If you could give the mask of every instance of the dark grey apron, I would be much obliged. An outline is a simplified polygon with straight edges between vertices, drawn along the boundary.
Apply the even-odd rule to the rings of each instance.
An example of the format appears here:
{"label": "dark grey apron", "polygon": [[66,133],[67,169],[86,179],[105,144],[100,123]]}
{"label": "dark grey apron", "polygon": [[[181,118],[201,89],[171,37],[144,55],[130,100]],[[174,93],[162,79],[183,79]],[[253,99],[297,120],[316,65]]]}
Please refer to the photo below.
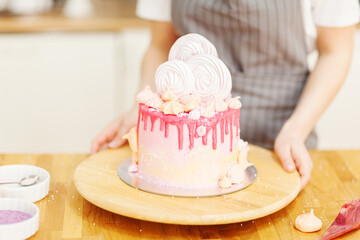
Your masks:
{"label": "dark grey apron", "polygon": [[[251,143],[268,148],[273,148],[274,141],[282,126],[292,113],[297,103],[309,73],[307,62],[307,55],[301,9],[299,0],[172,0],[172,19],[175,26],[180,35],[191,33],[198,33],[206,37],[216,46],[219,56],[229,68],[232,74],[233,82],[233,95],[240,95],[243,106],[241,110],[241,138]],[[315,148],[317,141],[316,135],[312,131],[305,144],[311,148]]]}

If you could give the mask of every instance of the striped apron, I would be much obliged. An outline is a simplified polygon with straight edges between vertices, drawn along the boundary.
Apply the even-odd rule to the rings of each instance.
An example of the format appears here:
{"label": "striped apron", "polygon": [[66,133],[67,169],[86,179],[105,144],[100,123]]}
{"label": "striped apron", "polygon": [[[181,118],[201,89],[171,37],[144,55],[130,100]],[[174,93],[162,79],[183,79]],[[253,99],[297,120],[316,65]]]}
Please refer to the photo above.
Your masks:
{"label": "striped apron", "polygon": [[[292,113],[297,103],[309,73],[307,62],[307,54],[301,9],[300,0],[172,0],[172,17],[173,23],[179,34],[198,33],[209,39],[217,48],[219,56],[231,71],[233,82],[232,94],[241,96],[242,106],[240,119],[241,125],[241,138],[253,144],[272,149],[274,141],[282,126]],[[316,135],[313,131],[306,141],[307,147],[315,148],[317,141]]]}

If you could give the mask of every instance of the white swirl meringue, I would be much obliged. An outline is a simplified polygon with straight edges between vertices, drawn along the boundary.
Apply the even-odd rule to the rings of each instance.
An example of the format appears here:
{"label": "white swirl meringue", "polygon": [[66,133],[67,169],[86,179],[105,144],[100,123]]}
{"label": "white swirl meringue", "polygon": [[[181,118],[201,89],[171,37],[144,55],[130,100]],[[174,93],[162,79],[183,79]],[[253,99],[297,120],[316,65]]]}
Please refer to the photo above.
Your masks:
{"label": "white swirl meringue", "polygon": [[224,176],[219,180],[218,185],[220,188],[230,188],[232,184],[229,178],[225,176]]}
{"label": "white swirl meringue", "polygon": [[231,98],[226,99],[226,101],[228,105],[229,108],[234,109],[239,109],[243,106],[242,105],[240,101],[240,97],[239,96],[235,96],[237,97]]}
{"label": "white swirl meringue", "polygon": [[168,101],[170,102],[165,102],[160,108],[161,111],[165,114],[178,115],[176,114],[182,113],[184,112],[184,108],[182,104],[176,101]]}
{"label": "white swirl meringue", "polygon": [[198,34],[194,33],[190,33],[190,34],[185,35],[176,40],[172,47],[171,48],[169,54],[169,60],[173,60],[175,59],[180,60],[185,62],[191,57],[198,54],[208,54],[217,57],[217,52],[215,47],[209,40],[202,36]]}
{"label": "white swirl meringue", "polygon": [[228,104],[224,101],[223,100],[216,97],[214,97],[214,99],[210,101],[209,105],[213,108],[215,112],[222,112],[227,110],[228,108]]}
{"label": "white swirl meringue", "polygon": [[195,81],[193,93],[201,97],[202,102],[207,102],[211,100],[213,95],[214,96],[222,100],[223,100],[228,96],[232,88],[231,75],[229,70],[223,62],[218,58],[210,55],[204,54],[200,54],[190,58],[187,62],[194,76]]}
{"label": "white swirl meringue", "polygon": [[136,99],[138,103],[143,103],[143,104],[147,101],[155,96],[157,96],[157,94],[152,91],[148,85],[143,89],[143,90],[138,93]]}
{"label": "white swirl meringue", "polygon": [[155,80],[157,92],[161,95],[165,92],[167,87],[175,94],[179,97],[188,94],[192,93],[194,86],[194,77],[189,66],[185,63],[179,60],[172,60],[164,63],[159,66],[156,71],[155,76]]}
{"label": "white swirl meringue", "polygon": [[200,119],[200,112],[198,108],[196,108],[190,111],[188,116],[189,116],[190,119],[196,120]]}
{"label": "white swirl meringue", "polygon": [[170,88],[166,87],[165,89],[166,89],[161,96],[162,100],[165,101],[176,101],[178,100],[178,96],[172,91],[171,92]]}
{"label": "white swirl meringue", "polygon": [[156,94],[154,96],[146,101],[145,104],[146,105],[153,108],[159,109],[164,103],[160,97]]}

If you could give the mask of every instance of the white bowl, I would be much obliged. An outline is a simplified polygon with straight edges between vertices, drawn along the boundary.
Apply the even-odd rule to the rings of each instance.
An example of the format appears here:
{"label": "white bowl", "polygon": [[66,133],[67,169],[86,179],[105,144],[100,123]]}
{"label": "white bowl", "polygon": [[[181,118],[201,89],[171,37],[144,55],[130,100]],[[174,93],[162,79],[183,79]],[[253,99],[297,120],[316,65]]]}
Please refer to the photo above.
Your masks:
{"label": "white bowl", "polygon": [[23,187],[18,184],[0,184],[0,198],[4,197],[11,198],[17,198],[27,200],[33,202],[40,200],[48,195],[50,182],[50,175],[45,169],[38,167],[30,165],[6,165],[0,167],[0,182],[7,180],[12,181],[19,181],[26,176],[35,174],[39,176],[37,183],[31,186]]}
{"label": "white bowl", "polygon": [[32,217],[24,221],[16,223],[10,224],[0,224],[0,239],[7,239],[11,240],[26,239],[30,237],[35,234],[38,230],[39,226],[39,209],[36,205],[31,202],[24,200],[12,198],[0,198],[0,210],[12,210],[21,211],[31,215]]}

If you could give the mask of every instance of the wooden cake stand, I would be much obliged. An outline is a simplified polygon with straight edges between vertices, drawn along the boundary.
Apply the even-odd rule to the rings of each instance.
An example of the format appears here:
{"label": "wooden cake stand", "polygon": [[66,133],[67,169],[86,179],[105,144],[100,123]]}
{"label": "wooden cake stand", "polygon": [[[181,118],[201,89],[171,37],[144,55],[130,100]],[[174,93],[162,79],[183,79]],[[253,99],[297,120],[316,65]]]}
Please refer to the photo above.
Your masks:
{"label": "wooden cake stand", "polygon": [[112,150],[107,150],[94,155],[83,161],[77,168],[74,174],[74,182],[77,189],[82,196],[90,202],[103,209],[122,215],[138,219],[156,222],[189,225],[203,225],[222,224],[246,221],[256,219],[273,213],[285,207],[296,197],[300,190],[300,178],[297,172],[289,173],[284,171],[273,152],[256,146],[251,145],[248,157],[258,170],[258,177],[254,183],[247,188],[231,194],[221,196],[204,198],[187,198],[166,196],[149,193],[133,188],[122,181],[117,175],[117,169],[120,163],[131,156],[131,152],[128,147]]}

